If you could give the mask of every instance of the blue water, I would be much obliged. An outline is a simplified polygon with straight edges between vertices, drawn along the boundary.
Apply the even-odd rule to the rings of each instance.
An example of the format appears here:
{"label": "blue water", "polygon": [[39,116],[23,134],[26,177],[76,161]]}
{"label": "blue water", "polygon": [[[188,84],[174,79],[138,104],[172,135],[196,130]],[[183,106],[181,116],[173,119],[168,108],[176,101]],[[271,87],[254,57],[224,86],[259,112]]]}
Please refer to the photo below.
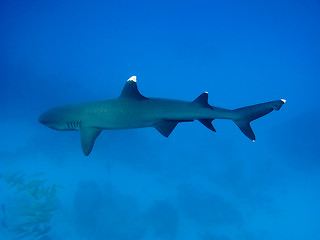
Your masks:
{"label": "blue water", "polygon": [[[0,6],[0,55],[1,101],[0,190],[1,216],[0,239],[12,239],[27,233],[22,239],[127,240],[171,239],[236,240],[320,239],[320,148],[319,133],[320,109],[319,105],[320,53],[320,1],[232,1],[1,1]],[[218,132],[213,133],[198,122],[179,124],[168,139],[151,128],[113,131],[105,131],[99,136],[89,157],[84,156],[81,149],[79,133],[54,131],[38,123],[38,116],[47,109],[62,104],[118,97],[127,79],[136,74],[139,89],[143,95],[192,101],[204,91],[208,91],[210,105],[232,109],[258,103],[284,98],[288,101],[279,112],[274,112],[252,123],[257,139],[256,144],[247,139],[231,121],[217,119],[213,123]],[[39,190],[55,186],[57,191],[52,193],[53,207],[48,209],[48,193]],[[19,224],[33,222],[31,227],[13,231]],[[18,172],[21,179],[8,180],[8,176]],[[26,210],[33,218],[16,210]],[[48,217],[46,221],[38,217],[40,213]]]}

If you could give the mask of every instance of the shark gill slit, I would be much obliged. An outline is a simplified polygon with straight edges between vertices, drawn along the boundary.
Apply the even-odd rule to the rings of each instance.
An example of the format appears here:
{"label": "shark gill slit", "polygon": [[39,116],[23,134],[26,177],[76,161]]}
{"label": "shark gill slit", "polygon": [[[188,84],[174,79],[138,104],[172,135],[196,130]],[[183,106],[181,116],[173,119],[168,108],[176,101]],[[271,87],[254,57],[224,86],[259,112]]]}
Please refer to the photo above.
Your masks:
{"label": "shark gill slit", "polygon": [[68,129],[72,129],[76,130],[80,129],[80,126],[81,122],[79,121],[70,121],[72,122],[67,122],[67,125]]}

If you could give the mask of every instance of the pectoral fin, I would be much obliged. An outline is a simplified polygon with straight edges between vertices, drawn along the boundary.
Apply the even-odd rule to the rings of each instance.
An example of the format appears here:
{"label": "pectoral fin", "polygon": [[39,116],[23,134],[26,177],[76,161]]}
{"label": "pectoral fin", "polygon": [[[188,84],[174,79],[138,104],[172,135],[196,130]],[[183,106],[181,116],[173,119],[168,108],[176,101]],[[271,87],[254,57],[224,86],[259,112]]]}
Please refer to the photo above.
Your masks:
{"label": "pectoral fin", "polygon": [[80,131],[81,139],[81,143],[83,151],[83,153],[87,156],[89,155],[93,147],[95,140],[101,132],[102,131],[101,129],[93,128],[81,128]]}

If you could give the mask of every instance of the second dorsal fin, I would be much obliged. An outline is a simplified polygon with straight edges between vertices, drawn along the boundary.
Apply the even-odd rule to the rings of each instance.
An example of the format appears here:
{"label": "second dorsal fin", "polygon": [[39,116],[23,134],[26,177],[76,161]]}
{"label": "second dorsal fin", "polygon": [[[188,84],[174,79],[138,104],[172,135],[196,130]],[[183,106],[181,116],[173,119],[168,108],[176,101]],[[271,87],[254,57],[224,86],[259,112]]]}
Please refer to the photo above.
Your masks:
{"label": "second dorsal fin", "polygon": [[208,92],[205,92],[203,93],[192,102],[195,103],[196,103],[204,107],[206,107],[213,108],[209,105],[208,100]]}
{"label": "second dorsal fin", "polygon": [[136,76],[131,76],[127,81],[121,93],[120,98],[130,98],[138,100],[148,99],[142,95],[139,91],[137,87],[136,78]]}

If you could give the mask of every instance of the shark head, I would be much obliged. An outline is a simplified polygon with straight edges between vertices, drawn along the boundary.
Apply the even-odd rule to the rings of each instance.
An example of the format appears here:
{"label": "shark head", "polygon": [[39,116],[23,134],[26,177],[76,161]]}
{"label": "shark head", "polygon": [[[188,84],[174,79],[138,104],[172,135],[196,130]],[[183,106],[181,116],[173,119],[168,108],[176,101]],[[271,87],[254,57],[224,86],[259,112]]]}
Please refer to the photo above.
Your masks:
{"label": "shark head", "polygon": [[46,126],[56,130],[60,130],[61,128],[61,121],[58,117],[59,115],[55,109],[51,109],[41,114],[38,120],[40,123]]}
{"label": "shark head", "polygon": [[68,113],[68,108],[64,107],[57,107],[49,110],[40,115],[38,121],[48,127],[57,130],[78,130],[79,128],[80,122],[78,121],[72,121]]}

